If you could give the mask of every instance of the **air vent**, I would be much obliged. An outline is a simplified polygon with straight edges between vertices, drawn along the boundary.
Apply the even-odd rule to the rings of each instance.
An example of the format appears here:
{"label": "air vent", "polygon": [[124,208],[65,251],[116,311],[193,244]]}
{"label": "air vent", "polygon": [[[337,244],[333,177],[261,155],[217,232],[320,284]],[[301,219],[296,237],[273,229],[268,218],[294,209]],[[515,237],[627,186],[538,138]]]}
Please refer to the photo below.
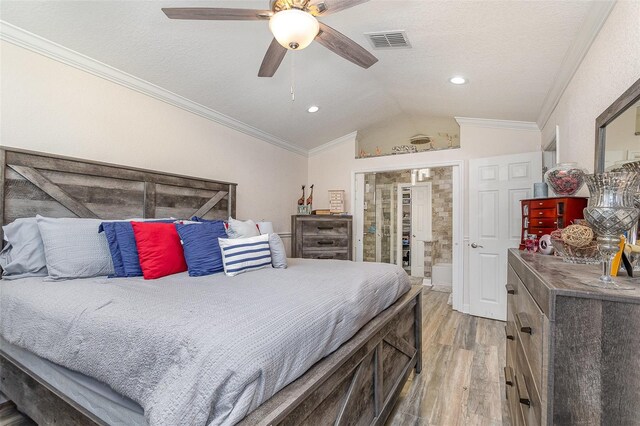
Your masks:
{"label": "air vent", "polygon": [[405,31],[401,30],[396,31],[392,31],[365,33],[365,35],[369,40],[374,49],[406,48],[410,48],[411,46],[406,35]]}

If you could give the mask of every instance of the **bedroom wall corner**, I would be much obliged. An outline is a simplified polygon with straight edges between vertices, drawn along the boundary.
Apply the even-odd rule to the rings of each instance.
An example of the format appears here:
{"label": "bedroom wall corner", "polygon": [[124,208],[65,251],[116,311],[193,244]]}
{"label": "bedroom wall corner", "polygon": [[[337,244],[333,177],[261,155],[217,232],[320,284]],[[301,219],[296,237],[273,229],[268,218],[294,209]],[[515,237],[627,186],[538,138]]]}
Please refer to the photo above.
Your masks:
{"label": "bedroom wall corner", "polygon": [[5,41],[0,41],[1,72],[0,91],[0,145],[111,163],[238,183],[237,211],[239,217],[273,221],[276,232],[285,233],[285,244],[289,246],[290,215],[295,213],[299,187],[308,177],[307,157],[278,147],[131,89]]}
{"label": "bedroom wall corner", "polygon": [[560,137],[558,161],[574,161],[593,171],[595,152],[595,119],[640,77],[640,11],[640,1],[618,1],[565,90],[547,122],[543,123],[541,144],[546,145],[553,139],[558,124]]}

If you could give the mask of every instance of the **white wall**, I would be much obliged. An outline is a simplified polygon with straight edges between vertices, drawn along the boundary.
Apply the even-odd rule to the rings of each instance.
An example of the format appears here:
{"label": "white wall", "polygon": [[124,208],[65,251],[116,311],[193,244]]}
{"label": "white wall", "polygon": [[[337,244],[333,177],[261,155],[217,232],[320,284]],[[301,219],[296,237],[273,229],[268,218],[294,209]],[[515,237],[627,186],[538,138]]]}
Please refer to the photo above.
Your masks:
{"label": "white wall", "polygon": [[9,43],[0,42],[1,61],[0,104],[1,117],[0,144],[7,146],[156,170],[238,183],[237,213],[240,218],[271,219],[277,232],[290,232],[290,215],[295,213],[299,186],[307,180],[307,158],[295,154],[130,89]]}
{"label": "white wall", "polygon": [[554,111],[542,130],[542,144],[545,145],[553,139],[556,124],[560,126],[560,138],[559,161],[574,161],[592,171],[594,166],[595,136],[595,119],[640,77],[640,1],[618,1],[562,96]]}
{"label": "white wall", "polygon": [[[416,166],[463,160],[468,170],[468,159],[497,156],[527,152],[540,151],[540,132],[536,131],[481,127],[463,124],[460,128],[461,136],[461,149],[456,149],[419,153],[355,159],[355,147],[356,141],[355,134],[352,138],[310,155],[308,166],[308,184],[315,184],[314,195],[314,208],[323,208],[328,207],[328,189],[345,189],[347,199],[347,210],[351,212],[351,173],[355,171],[372,170],[379,170],[393,166],[401,169]],[[468,180],[465,174],[464,181]]]}

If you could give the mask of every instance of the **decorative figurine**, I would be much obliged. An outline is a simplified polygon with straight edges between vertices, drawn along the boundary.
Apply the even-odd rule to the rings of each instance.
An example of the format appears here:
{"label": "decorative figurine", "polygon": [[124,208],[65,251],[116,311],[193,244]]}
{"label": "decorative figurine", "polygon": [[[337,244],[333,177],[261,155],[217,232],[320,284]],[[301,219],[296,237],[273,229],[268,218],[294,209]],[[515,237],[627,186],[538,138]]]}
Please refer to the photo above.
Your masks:
{"label": "decorative figurine", "polygon": [[299,206],[303,206],[305,201],[305,185],[302,185],[302,197],[298,199],[297,203]]}
{"label": "decorative figurine", "polygon": [[313,198],[313,192],[314,186],[313,183],[310,187],[311,191],[309,196],[306,200],[306,205],[308,206],[308,210],[310,211],[312,210]]}

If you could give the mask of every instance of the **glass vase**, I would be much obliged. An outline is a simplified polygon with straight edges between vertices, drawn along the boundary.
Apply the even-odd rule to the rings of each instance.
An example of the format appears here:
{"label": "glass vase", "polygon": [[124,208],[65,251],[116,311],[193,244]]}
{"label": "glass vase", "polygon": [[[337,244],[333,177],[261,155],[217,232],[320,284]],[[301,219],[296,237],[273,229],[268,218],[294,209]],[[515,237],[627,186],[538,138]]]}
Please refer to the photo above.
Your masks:
{"label": "glass vase", "polygon": [[633,289],[634,287],[616,283],[611,276],[611,264],[614,257],[619,250],[620,236],[631,228],[638,220],[639,212],[634,203],[634,196],[640,182],[640,173],[626,172],[608,172],[584,176],[590,193],[588,205],[584,210],[584,217],[594,230],[597,236],[597,243],[603,266],[603,275],[597,280],[584,283],[596,287],[621,290],[626,289]]}
{"label": "glass vase", "polygon": [[568,162],[566,163],[559,163],[554,167],[547,171],[544,176],[545,180],[557,196],[573,196],[584,184],[584,177],[587,171],[576,164],[578,163]]}

